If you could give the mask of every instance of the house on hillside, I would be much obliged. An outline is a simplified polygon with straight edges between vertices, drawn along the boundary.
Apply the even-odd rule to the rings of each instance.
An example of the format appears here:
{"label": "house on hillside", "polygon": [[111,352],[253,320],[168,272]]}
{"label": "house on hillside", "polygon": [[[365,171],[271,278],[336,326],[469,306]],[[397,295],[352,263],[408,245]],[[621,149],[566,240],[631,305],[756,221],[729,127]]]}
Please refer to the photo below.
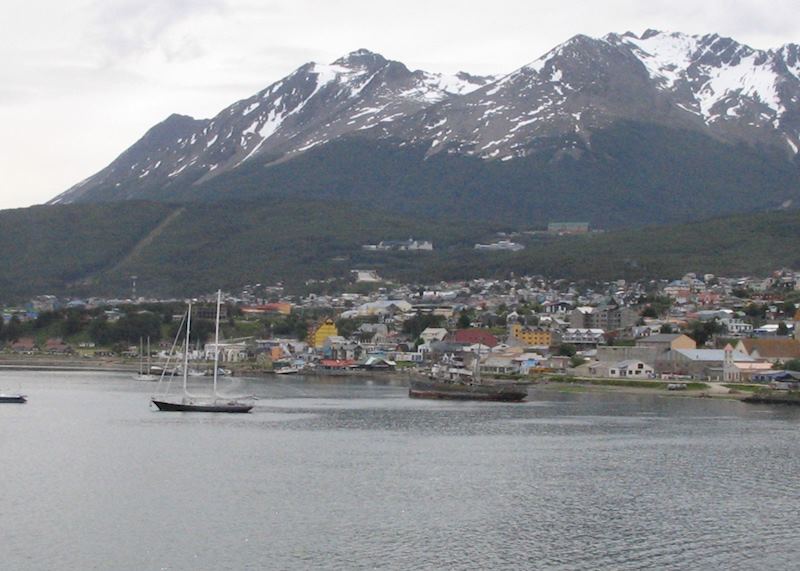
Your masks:
{"label": "house on hillside", "polygon": [[561,300],[559,301],[545,302],[542,306],[542,312],[548,314],[565,314],[569,312],[572,308],[572,304],[566,301]]}

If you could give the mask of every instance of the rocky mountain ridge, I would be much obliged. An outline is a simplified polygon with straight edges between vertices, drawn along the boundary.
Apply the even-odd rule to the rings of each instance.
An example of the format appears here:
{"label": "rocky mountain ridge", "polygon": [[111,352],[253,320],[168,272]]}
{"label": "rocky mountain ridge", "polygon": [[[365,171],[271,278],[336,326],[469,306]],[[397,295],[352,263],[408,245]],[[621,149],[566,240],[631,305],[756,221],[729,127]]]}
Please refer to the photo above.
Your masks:
{"label": "rocky mountain ridge", "polygon": [[503,77],[447,76],[418,71],[367,50],[358,50],[330,64],[310,63],[249,98],[234,103],[212,119],[198,120],[175,114],[153,128],[109,166],[53,199],[52,204],[84,201],[134,199],[146,194],[168,200],[173,189],[195,187],[248,163],[279,164],[345,138],[381,139],[400,146],[426,147],[426,157],[443,152],[503,162],[530,156],[548,148],[556,157],[580,157],[592,152],[593,135],[621,121],[630,121],[701,133],[725,143],[770,148],[793,160],[800,148],[800,47],[792,43],[773,50],[757,50],[715,34],[698,36],[649,30],[640,36],[630,33],[593,38],[579,34],[534,61]]}

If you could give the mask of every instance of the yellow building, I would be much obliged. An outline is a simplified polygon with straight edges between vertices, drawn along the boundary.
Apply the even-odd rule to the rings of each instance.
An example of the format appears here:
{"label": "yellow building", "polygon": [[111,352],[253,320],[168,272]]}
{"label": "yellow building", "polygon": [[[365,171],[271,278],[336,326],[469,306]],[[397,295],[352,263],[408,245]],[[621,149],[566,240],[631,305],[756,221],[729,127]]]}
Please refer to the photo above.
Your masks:
{"label": "yellow building", "polygon": [[531,329],[525,328],[518,323],[513,323],[510,327],[510,338],[515,339],[527,346],[550,346],[552,342],[552,335],[549,330],[539,329]]}
{"label": "yellow building", "polygon": [[338,336],[338,331],[335,324],[331,319],[328,319],[317,325],[309,332],[308,339],[309,344],[316,348],[320,348],[323,346],[326,339],[333,336]]}

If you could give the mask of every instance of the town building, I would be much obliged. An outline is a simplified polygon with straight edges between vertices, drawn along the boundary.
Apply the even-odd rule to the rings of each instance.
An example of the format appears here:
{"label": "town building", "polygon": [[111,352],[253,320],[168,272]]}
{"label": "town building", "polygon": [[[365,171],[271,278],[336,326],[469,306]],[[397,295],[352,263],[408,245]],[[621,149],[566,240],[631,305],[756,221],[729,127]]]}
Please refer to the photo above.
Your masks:
{"label": "town building", "polygon": [[683,334],[657,334],[637,339],[636,342],[636,347],[650,348],[655,350],[657,354],[664,353],[671,350],[684,349],[696,349],[696,342],[691,338]]}
{"label": "town building", "polygon": [[543,328],[527,328],[518,323],[512,323],[509,328],[509,339],[518,341],[525,346],[534,347],[549,347],[553,341],[553,336],[551,331]]}
{"label": "town building", "polygon": [[473,328],[469,329],[463,329],[455,331],[450,337],[449,341],[455,344],[464,345],[481,345],[490,348],[497,346],[499,342],[497,338],[489,331],[485,329]]}
{"label": "town building", "polygon": [[742,339],[736,345],[736,350],[748,355],[756,360],[774,363],[780,361],[785,362],[794,359],[800,359],[800,340],[789,338],[775,338],[762,338]]}
{"label": "town building", "polygon": [[568,328],[562,333],[561,342],[563,344],[573,345],[580,350],[584,350],[597,347],[598,345],[605,344],[605,335],[603,329],[590,329]]}
{"label": "town building", "polygon": [[575,309],[569,315],[570,327],[577,329],[601,329],[605,331],[612,331],[629,328],[635,325],[639,319],[639,314],[635,311],[627,307],[608,306],[602,307],[591,307],[583,306]]}
{"label": "town building", "polygon": [[247,341],[251,338],[243,338],[241,339],[232,339],[221,341],[217,344],[211,342],[204,345],[204,359],[208,361],[213,361],[218,351],[218,361],[226,363],[245,361],[248,357],[248,345]]}
{"label": "town building", "polygon": [[[772,368],[769,363],[759,363],[747,354],[727,348],[725,349],[677,349],[669,351],[661,356],[656,363],[656,371],[662,375],[669,376],[675,375],[695,378],[722,381],[726,376],[729,380],[735,376],[741,380],[744,371],[747,376]],[[739,375],[732,375],[732,367],[736,367]],[[729,369],[725,375],[725,367]]]}
{"label": "town building", "polygon": [[362,246],[362,249],[368,251],[430,251],[434,250],[432,241],[426,240],[418,240],[410,238],[407,240],[387,240],[381,241],[377,244],[367,244]]}
{"label": "town building", "polygon": [[645,379],[651,379],[655,377],[655,371],[653,367],[642,361],[638,360],[624,360],[615,363],[603,362],[598,362],[589,364],[588,368],[592,376],[604,378],[622,378]]}
{"label": "town building", "polygon": [[338,336],[339,334],[338,330],[335,324],[331,319],[328,319],[318,324],[309,332],[308,337],[309,344],[316,349],[321,349],[324,345],[327,338],[334,336]]}
{"label": "town building", "polygon": [[475,244],[474,249],[480,251],[518,251],[523,250],[526,246],[509,240],[500,240],[496,242],[487,244]]}

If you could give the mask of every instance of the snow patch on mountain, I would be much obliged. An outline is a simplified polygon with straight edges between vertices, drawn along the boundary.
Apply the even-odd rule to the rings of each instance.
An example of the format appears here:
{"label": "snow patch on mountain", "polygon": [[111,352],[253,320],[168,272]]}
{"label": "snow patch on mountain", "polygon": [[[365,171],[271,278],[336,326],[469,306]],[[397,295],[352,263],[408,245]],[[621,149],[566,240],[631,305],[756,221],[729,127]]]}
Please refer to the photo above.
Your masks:
{"label": "snow patch on mountain", "polygon": [[708,121],[714,120],[718,115],[713,113],[714,106],[732,96],[747,97],[762,103],[779,116],[785,112],[776,88],[778,77],[768,65],[763,63],[758,63],[758,55],[754,54],[744,58],[736,65],[725,65],[715,68],[706,65],[703,70],[708,79],[695,95],[702,114]]}
{"label": "snow patch on mountain", "polygon": [[308,63],[249,98],[238,101],[208,121],[176,115],[157,125],[108,167],[53,199],[63,203],[112,185],[133,196],[137,189],[197,184],[262,155],[270,159],[291,157],[350,135],[393,140],[402,145],[426,145],[429,154],[444,152],[504,161],[540,151],[550,141],[563,140],[561,151],[572,154],[590,146],[593,133],[619,120],[676,122],[679,128],[704,130],[727,141],[779,145],[797,155],[800,144],[797,131],[800,123],[800,47],[791,43],[771,51],[756,50],[717,35],[698,36],[649,30],[642,34],[611,34],[599,39],[578,35],[503,77],[476,77],[462,72],[454,75],[415,71],[367,50],[357,50],[329,64]]}
{"label": "snow patch on mountain", "polygon": [[[674,33],[672,34],[659,34],[647,36],[643,39],[629,36],[625,37],[625,43],[634,47],[634,53],[646,67],[652,78],[663,83],[664,87],[672,89],[678,81],[685,78],[686,71],[692,62],[692,56],[698,49],[697,39],[683,34]],[[609,35],[606,39],[613,39],[614,35]]]}

